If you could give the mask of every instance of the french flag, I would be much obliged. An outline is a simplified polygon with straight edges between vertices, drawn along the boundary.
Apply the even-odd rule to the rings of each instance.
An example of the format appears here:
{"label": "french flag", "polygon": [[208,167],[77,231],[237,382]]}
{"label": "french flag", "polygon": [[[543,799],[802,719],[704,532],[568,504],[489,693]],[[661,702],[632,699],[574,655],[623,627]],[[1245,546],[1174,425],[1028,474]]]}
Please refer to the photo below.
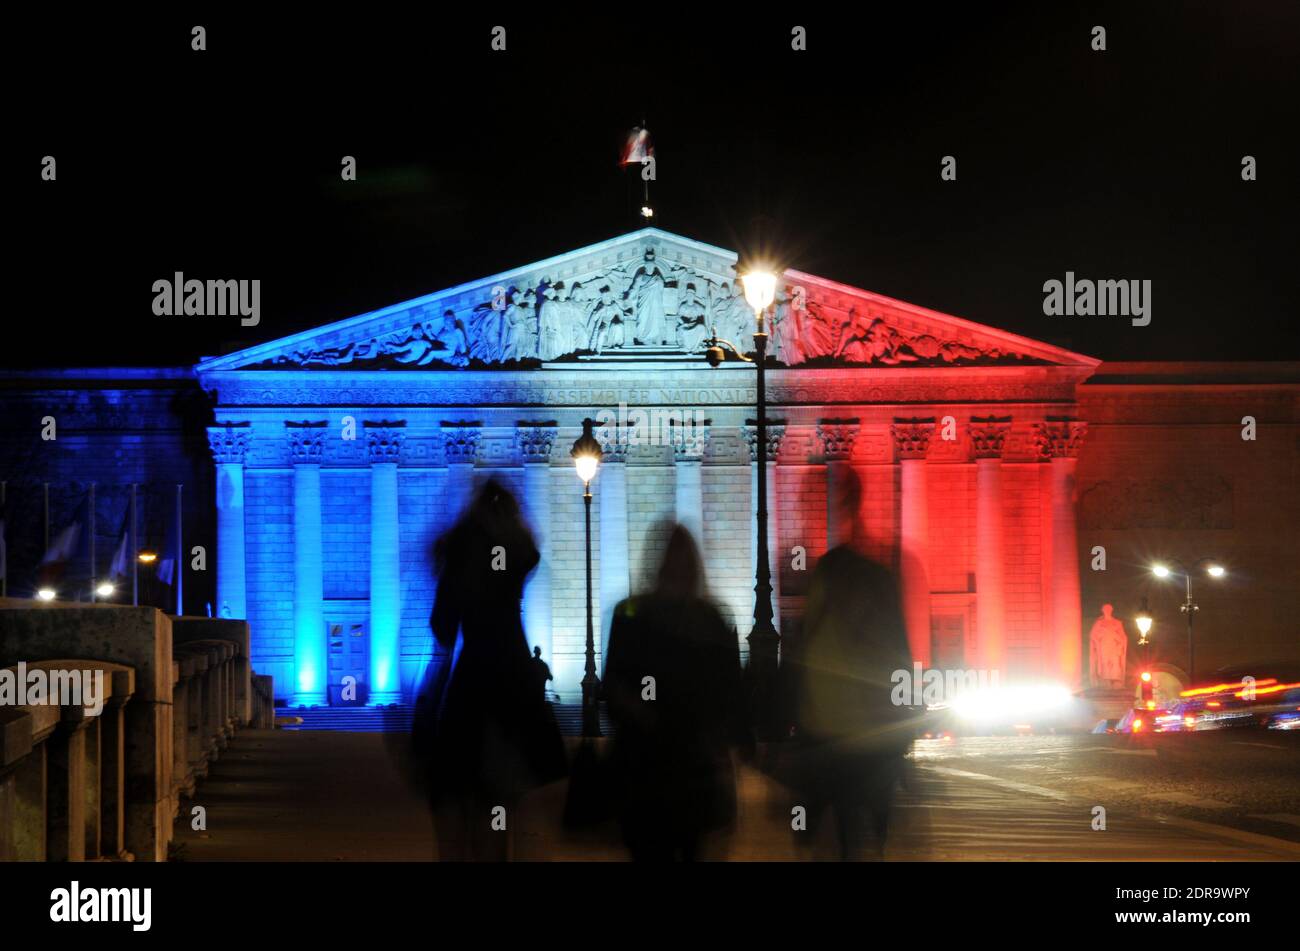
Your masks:
{"label": "french flag", "polygon": [[645,128],[636,127],[629,133],[623,149],[620,164],[624,166],[631,164],[642,164],[654,155],[654,151],[649,132]]}

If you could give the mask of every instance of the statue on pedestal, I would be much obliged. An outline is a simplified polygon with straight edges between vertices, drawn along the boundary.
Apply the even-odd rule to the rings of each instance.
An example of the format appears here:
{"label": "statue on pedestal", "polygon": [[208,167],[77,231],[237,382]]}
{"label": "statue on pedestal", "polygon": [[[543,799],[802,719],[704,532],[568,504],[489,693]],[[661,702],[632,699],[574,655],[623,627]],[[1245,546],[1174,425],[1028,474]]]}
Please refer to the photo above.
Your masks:
{"label": "statue on pedestal", "polygon": [[1128,636],[1121,619],[1113,617],[1113,605],[1102,604],[1102,613],[1093,624],[1090,634],[1090,673],[1094,686],[1115,689],[1123,688],[1125,681]]}

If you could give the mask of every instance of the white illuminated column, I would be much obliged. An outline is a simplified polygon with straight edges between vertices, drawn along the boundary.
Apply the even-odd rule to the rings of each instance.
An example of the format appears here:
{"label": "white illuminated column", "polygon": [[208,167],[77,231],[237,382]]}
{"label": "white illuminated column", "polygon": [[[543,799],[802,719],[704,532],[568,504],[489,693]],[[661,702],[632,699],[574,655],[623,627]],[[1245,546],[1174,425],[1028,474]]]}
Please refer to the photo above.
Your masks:
{"label": "white illuminated column", "polygon": [[292,705],[324,705],[328,700],[326,641],[323,612],[323,573],[320,463],[326,424],[286,424],[293,474],[294,511],[293,516],[294,543],[294,687],[292,694]]}
{"label": "white illuminated column", "polygon": [[[780,422],[768,421],[766,429],[767,443],[764,462],[759,462],[756,425],[746,424],[743,431],[750,454],[751,516],[756,516],[758,499],[758,464],[766,465],[766,488],[768,519],[768,553],[772,591],[773,623],[780,631],[780,565],[778,545],[778,530],[776,521],[772,516],[776,509],[777,486],[776,481],[776,462],[780,446],[785,434],[785,425]],[[758,530],[756,517],[751,517],[751,563],[757,565]]]}
{"label": "white illuminated column", "polygon": [[601,606],[600,636],[602,657],[616,605],[630,595],[630,577],[626,458],[628,443],[626,435],[618,432],[616,423],[595,431],[603,452],[602,463],[595,483],[600,496],[598,527],[600,546],[599,579],[599,602]]}
{"label": "white illuminated column", "polygon": [[674,423],[670,427],[675,466],[675,515],[677,522],[689,530],[703,553],[704,547],[703,522],[702,459],[707,446],[709,429],[708,425],[692,423],[685,425]]}
{"label": "white illuminated column", "polygon": [[244,480],[244,466],[251,440],[251,427],[245,423],[208,427],[209,444],[216,466],[217,544],[217,616],[247,619],[247,607]]}
{"label": "white illuminated column", "polygon": [[367,423],[365,429],[371,472],[370,594],[370,705],[386,705],[400,702],[402,698],[400,667],[400,548],[398,490],[398,465],[405,434],[402,422]]}

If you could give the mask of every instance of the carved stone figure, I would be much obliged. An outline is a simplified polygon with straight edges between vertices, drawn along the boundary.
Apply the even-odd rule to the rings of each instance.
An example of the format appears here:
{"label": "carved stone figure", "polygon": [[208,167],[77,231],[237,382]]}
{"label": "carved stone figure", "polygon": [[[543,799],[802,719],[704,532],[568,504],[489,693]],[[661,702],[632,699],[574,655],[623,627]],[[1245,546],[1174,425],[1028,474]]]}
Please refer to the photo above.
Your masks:
{"label": "carved stone figure", "polygon": [[735,283],[734,288],[725,281],[720,286],[710,319],[711,328],[715,329],[719,337],[729,340],[744,352],[752,350],[753,314],[743,296],[743,290],[739,282]]}
{"label": "carved stone figure", "polygon": [[700,295],[694,282],[688,282],[683,294],[679,299],[677,311],[678,327],[678,336],[681,348],[687,352],[695,352],[703,349],[703,342],[708,337],[707,316],[707,307]]}
{"label": "carved stone figure", "polygon": [[604,285],[600,290],[600,297],[592,312],[591,321],[593,328],[590,348],[599,354],[607,349],[622,348],[626,343],[626,314],[622,305],[615,297],[609,285]]}
{"label": "carved stone figure", "polygon": [[[433,330],[432,337],[438,346],[429,354],[427,359],[421,360],[421,364],[438,360],[459,367],[467,366],[469,359],[469,348],[466,333],[452,310],[446,310],[440,325]],[[430,322],[426,327],[426,333],[429,333]]]}
{"label": "carved stone figure", "polygon": [[[804,311],[795,305],[794,300],[778,301],[774,311],[771,331],[775,346],[775,352],[778,359],[788,366],[802,362],[806,357],[802,344],[804,316]],[[752,324],[753,318],[751,310],[747,320]]]}
{"label": "carved stone figure", "polygon": [[1128,638],[1122,621],[1113,616],[1113,605],[1102,604],[1102,614],[1094,623],[1090,632],[1090,658],[1091,678],[1094,685],[1107,688],[1120,688],[1124,687]]}
{"label": "carved stone figure", "polygon": [[664,295],[667,279],[663,270],[656,261],[654,249],[649,247],[645,253],[643,262],[634,272],[630,285],[623,297],[634,302],[635,314],[635,339],[642,344],[653,345],[667,345],[670,341]]}
{"label": "carved stone figure", "polygon": [[516,288],[510,295],[510,302],[506,309],[504,335],[501,360],[516,360],[533,358],[537,352],[533,331],[534,323],[531,293]]}

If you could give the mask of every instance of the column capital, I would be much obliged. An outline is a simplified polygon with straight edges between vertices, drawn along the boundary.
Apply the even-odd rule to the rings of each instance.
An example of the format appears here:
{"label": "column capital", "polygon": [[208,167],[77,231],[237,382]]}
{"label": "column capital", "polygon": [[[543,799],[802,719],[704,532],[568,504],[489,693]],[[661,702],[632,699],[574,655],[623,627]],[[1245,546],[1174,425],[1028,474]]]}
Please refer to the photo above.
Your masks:
{"label": "column capital", "polygon": [[449,422],[445,421],[441,423],[446,464],[474,464],[481,439],[481,424],[477,422]]}
{"label": "column capital", "polygon": [[908,419],[896,419],[891,426],[891,434],[894,441],[897,458],[901,460],[922,460],[926,458],[931,438],[935,429],[935,420],[931,418],[924,419],[915,417]]}
{"label": "column capital", "polygon": [[557,421],[518,421],[515,435],[515,444],[524,464],[549,464],[557,432]]}
{"label": "column capital", "polygon": [[[780,447],[786,432],[786,420],[769,420],[766,424],[766,437],[765,458],[766,462],[775,462],[779,453]],[[757,460],[757,424],[755,420],[747,420],[742,427],[742,433],[748,448],[751,463]]]}
{"label": "column capital", "polygon": [[251,444],[252,425],[248,422],[236,423],[227,423],[207,427],[209,446],[216,464],[243,464],[246,460],[247,454]]}
{"label": "column capital", "polygon": [[1011,428],[1011,417],[971,417],[969,428],[975,459],[1001,459],[1006,438]]}
{"label": "column capital", "polygon": [[824,457],[827,462],[846,461],[851,457],[860,425],[859,418],[829,418],[818,421],[816,432],[822,447]]}
{"label": "column capital", "polygon": [[289,459],[292,464],[319,464],[322,459],[325,430],[328,425],[327,421],[284,421],[285,431],[288,442]]}
{"label": "column capital", "polygon": [[634,426],[614,420],[594,427],[594,434],[601,447],[602,453],[602,464],[620,464],[626,462],[628,450],[633,439]]}
{"label": "column capital", "polygon": [[701,424],[692,422],[689,426],[674,422],[670,423],[670,438],[676,462],[701,461],[708,444],[711,421],[707,420]]}
{"label": "column capital", "polygon": [[369,460],[371,464],[382,463],[399,463],[405,436],[406,421],[363,421],[363,427],[366,437]]}
{"label": "column capital", "polygon": [[1076,458],[1087,429],[1087,422],[1065,418],[1049,418],[1046,422],[1034,424],[1034,442],[1039,458],[1043,460],[1055,458]]}

